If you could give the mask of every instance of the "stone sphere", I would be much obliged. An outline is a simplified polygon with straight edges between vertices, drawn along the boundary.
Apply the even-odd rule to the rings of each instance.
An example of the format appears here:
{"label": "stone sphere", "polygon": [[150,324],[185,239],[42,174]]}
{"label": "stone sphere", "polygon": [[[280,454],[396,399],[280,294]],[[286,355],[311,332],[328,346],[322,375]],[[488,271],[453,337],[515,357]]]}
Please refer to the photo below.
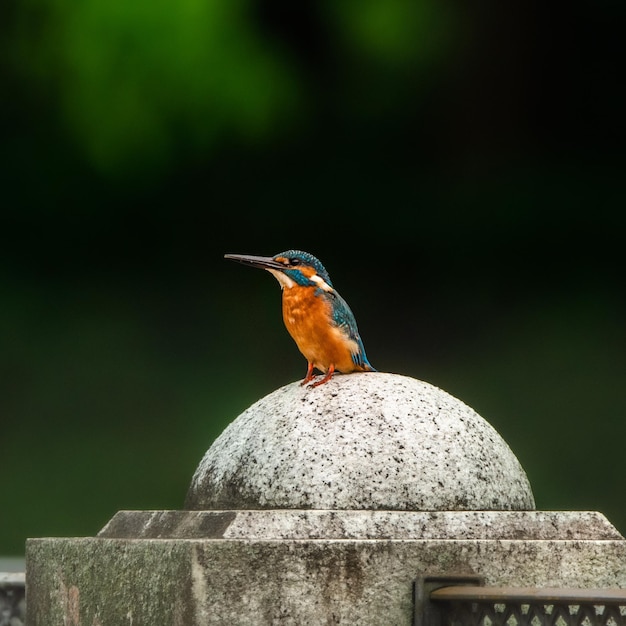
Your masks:
{"label": "stone sphere", "polygon": [[383,373],[337,375],[328,383],[312,388],[291,383],[271,393],[248,408],[227,427],[205,454],[195,473],[186,499],[185,508],[194,510],[217,509],[376,509],[424,511],[461,510],[533,510],[535,506],[531,488],[525,472],[507,444],[490,424],[464,403],[433,385],[405,376]]}

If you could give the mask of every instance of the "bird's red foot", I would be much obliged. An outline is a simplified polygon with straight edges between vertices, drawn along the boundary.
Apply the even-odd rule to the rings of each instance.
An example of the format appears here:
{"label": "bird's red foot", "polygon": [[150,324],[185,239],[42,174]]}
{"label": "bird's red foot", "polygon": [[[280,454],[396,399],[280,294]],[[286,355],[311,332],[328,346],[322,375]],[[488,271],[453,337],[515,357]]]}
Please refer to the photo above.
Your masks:
{"label": "bird's red foot", "polygon": [[314,376],[313,375],[313,371],[314,367],[312,363],[308,363],[308,366],[306,375],[302,382],[300,383],[301,385],[302,386],[313,380]]}
{"label": "bird's red foot", "polygon": [[334,365],[332,364],[331,364],[326,374],[322,379],[315,382],[310,385],[311,388],[316,387],[325,383],[329,381],[332,377],[334,373],[335,369]]}

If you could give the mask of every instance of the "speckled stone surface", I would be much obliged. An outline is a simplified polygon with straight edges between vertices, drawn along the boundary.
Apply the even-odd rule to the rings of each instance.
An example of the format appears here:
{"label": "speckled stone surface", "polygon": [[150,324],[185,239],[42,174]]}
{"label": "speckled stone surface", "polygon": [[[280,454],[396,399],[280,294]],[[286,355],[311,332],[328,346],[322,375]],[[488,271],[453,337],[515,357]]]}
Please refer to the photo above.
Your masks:
{"label": "speckled stone surface", "polygon": [[26,578],[28,593],[27,626],[57,626],[64,624],[91,626],[123,625],[148,626],[159,624],[178,626],[270,625],[311,626],[342,624],[369,626],[412,624],[413,613],[413,582],[420,576],[482,575],[487,585],[533,587],[626,587],[626,540],[614,540],[386,540],[115,539],[107,538],[51,538],[28,540]]}
{"label": "speckled stone surface", "polygon": [[531,510],[535,508],[532,492],[524,470],[507,444],[490,424],[464,403],[435,386],[409,377],[383,373],[337,375],[331,382],[315,388],[303,387],[298,383],[286,385],[258,401],[231,423],[209,449],[196,470],[185,503],[185,509],[375,509],[428,511],[483,510]]}
{"label": "speckled stone surface", "polygon": [[289,384],[257,402],[234,421],[207,452],[194,475],[184,511],[120,511],[95,538],[29,538],[26,548],[27,626],[131,624],[135,626],[170,624],[175,626],[356,624],[369,626],[412,624],[415,611],[413,588],[417,577],[481,575],[487,585],[533,587],[626,587],[626,541],[601,513],[536,511],[528,479],[515,456],[494,429],[468,406],[434,386],[403,376],[373,373],[339,376],[315,390]]}
{"label": "speckled stone surface", "polygon": [[97,535],[102,538],[153,539],[216,539],[271,540],[345,539],[360,540],[525,540],[624,540],[617,530],[600,512],[586,511],[459,511],[422,512],[412,511],[318,510],[275,509],[269,510],[159,511],[119,511]]}

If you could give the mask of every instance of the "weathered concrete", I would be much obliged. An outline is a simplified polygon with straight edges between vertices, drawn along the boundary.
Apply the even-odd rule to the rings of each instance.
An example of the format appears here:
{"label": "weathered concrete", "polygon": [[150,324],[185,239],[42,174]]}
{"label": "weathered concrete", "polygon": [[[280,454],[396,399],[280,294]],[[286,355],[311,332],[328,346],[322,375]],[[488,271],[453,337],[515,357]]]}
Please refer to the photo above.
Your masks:
{"label": "weathered concrete", "polygon": [[449,512],[291,510],[147,511],[119,511],[100,532],[97,537],[124,539],[236,539],[259,540],[353,539],[360,540],[382,539],[531,540],[621,540],[622,536],[602,514],[595,512],[530,511],[526,512],[458,511]]}
{"label": "weathered concrete", "polygon": [[[485,577],[487,584],[529,586],[626,587],[626,542],[622,539],[547,539],[536,540],[488,539],[135,539],[89,538],[85,539],[34,539],[27,542],[28,625],[33,626],[55,626],[66,624],[86,626],[159,625],[184,626],[282,624],[303,626],[311,624],[410,625],[412,614],[412,581],[420,575],[478,574]],[[606,536],[608,522],[597,516],[601,536]],[[558,527],[568,525],[550,513]],[[507,525],[493,520],[502,529]]]}
{"label": "weathered concrete", "polygon": [[410,626],[413,614],[412,582],[420,576],[481,575],[489,585],[605,587],[626,587],[626,542],[601,513],[535,511],[531,487],[517,459],[496,431],[469,407],[434,386],[398,375],[372,373],[341,376],[314,390],[290,384],[262,399],[237,418],[206,453],[189,488],[185,511],[121,511],[94,538],[32,539],[27,542],[28,626],[108,626],[309,625],[342,624]]}
{"label": "weathered concrete", "polygon": [[25,602],[25,578],[24,573],[6,572],[0,572],[0,626],[22,626],[25,622],[26,609]]}
{"label": "weathered concrete", "polygon": [[437,387],[415,379],[393,374],[368,373],[337,376],[328,383],[313,389],[294,383],[281,388],[258,401],[232,422],[208,450],[194,475],[185,505],[187,509],[239,509],[276,508],[422,510],[530,510],[535,508],[531,488],[525,473],[515,456],[500,435],[470,407]]}

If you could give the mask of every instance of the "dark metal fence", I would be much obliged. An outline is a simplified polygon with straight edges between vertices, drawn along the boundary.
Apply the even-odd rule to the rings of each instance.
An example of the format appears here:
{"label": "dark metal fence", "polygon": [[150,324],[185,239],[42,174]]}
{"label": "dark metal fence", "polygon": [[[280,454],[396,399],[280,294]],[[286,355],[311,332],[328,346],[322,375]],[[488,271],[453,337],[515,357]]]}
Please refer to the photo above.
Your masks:
{"label": "dark metal fence", "polygon": [[415,626],[626,626],[626,589],[530,588],[502,587],[484,587],[482,578],[474,577],[461,577],[456,579],[436,578],[422,578],[415,583]]}

